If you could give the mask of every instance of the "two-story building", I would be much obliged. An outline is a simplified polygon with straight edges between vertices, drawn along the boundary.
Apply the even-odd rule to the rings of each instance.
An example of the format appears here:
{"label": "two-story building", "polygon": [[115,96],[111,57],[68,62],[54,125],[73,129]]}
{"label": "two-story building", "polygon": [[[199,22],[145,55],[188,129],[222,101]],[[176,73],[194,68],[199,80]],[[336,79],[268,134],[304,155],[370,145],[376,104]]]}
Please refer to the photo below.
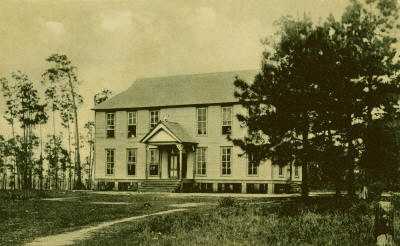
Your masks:
{"label": "two-story building", "polygon": [[247,81],[252,81],[257,71],[239,71],[150,78],[136,80],[127,90],[100,104],[95,106],[95,159],[94,176],[98,189],[119,189],[138,188],[142,190],[192,190],[204,192],[250,192],[271,193],[277,190],[289,180],[297,183],[301,182],[301,166],[281,167],[273,164],[268,160],[258,164],[251,161],[240,148],[235,146],[227,138],[227,134],[234,138],[242,138],[247,132],[246,128],[241,126],[235,115],[246,112],[234,96],[234,79],[236,75]]}

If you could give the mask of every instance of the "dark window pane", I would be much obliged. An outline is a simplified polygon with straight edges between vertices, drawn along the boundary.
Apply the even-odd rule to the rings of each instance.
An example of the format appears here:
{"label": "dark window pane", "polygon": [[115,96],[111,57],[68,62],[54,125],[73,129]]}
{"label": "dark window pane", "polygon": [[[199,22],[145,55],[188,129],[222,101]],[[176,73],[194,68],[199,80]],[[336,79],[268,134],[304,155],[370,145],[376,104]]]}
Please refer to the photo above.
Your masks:
{"label": "dark window pane", "polygon": [[135,175],[135,165],[134,164],[130,164],[129,166],[128,164],[128,175]]}
{"label": "dark window pane", "polygon": [[150,175],[158,175],[159,171],[158,173],[158,166],[159,168],[158,164],[154,165],[150,165],[149,170],[150,168]]}
{"label": "dark window pane", "polygon": [[110,138],[115,136],[114,130],[107,130],[107,137]]}
{"label": "dark window pane", "polygon": [[136,125],[129,125],[128,128],[128,138],[135,137],[136,137]]}
{"label": "dark window pane", "polygon": [[231,134],[231,126],[222,126],[222,134],[227,135]]}

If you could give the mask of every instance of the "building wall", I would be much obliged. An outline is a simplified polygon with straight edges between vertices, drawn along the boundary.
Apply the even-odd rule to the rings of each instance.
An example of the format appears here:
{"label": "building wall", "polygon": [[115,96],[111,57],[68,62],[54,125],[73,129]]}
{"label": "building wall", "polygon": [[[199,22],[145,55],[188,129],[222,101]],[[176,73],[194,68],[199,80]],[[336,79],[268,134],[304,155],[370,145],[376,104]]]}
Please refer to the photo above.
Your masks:
{"label": "building wall", "polygon": [[[195,175],[194,179],[200,181],[209,182],[222,180],[235,182],[240,181],[264,181],[285,182],[290,176],[286,166],[283,170],[283,176],[278,176],[279,167],[275,165],[271,165],[271,161],[265,161],[259,166],[258,175],[251,176],[247,174],[247,160],[245,156],[240,156],[242,152],[239,147],[233,146],[232,142],[228,141],[225,135],[222,135],[222,107],[213,105],[207,107],[207,136],[197,136],[196,107],[190,107],[160,108],[160,120],[167,118],[168,121],[179,123],[198,143],[198,147],[207,147],[207,171],[206,175]],[[95,113],[96,127],[95,135],[96,139],[95,144],[95,179],[100,180],[139,180],[145,178],[145,171],[146,153],[145,144],[138,142],[150,131],[150,114],[148,109],[137,110],[137,136],[134,138],[127,138],[127,111],[119,111],[115,112],[115,138],[106,138],[106,127],[105,129],[106,117],[105,112],[98,111]],[[221,146],[232,146],[231,165],[232,174],[228,176],[221,176]],[[137,148],[137,155],[136,176],[127,176],[126,153],[126,148]],[[233,105],[232,138],[238,138],[243,137],[246,133],[246,129],[241,126],[235,115],[243,110],[240,105]],[[115,168],[114,175],[106,176],[105,163],[105,148],[115,148]],[[193,170],[195,163],[194,152],[188,152],[187,169],[188,178],[193,177]],[[161,166],[162,173],[162,177],[165,177],[165,164]],[[294,180],[301,181],[301,167],[299,173],[299,177],[294,177]],[[166,155],[161,158],[166,161]]]}

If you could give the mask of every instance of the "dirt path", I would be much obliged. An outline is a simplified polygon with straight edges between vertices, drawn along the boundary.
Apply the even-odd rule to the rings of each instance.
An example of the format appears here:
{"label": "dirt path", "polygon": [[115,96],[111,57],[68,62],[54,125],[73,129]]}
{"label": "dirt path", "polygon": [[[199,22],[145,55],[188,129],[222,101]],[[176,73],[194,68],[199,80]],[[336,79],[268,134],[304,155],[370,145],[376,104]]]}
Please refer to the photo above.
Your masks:
{"label": "dirt path", "polygon": [[185,208],[176,208],[178,209],[173,209],[154,213],[150,214],[135,216],[101,223],[95,226],[86,227],[75,231],[67,232],[59,234],[53,235],[48,236],[35,239],[34,241],[24,245],[31,246],[38,246],[49,245],[54,246],[69,245],[73,245],[75,240],[76,241],[84,239],[89,238],[92,233],[96,231],[115,224],[137,220],[148,217],[153,216],[168,214],[188,210]]}
{"label": "dirt path", "polygon": [[74,200],[85,196],[76,196],[74,197],[68,197],[52,198],[44,198],[41,200],[50,201],[61,201]]}
{"label": "dirt path", "polygon": [[189,208],[194,207],[212,205],[210,206],[214,205],[218,205],[215,203],[210,203],[203,202],[199,203],[189,203],[173,204],[169,205],[170,207],[181,208]]}

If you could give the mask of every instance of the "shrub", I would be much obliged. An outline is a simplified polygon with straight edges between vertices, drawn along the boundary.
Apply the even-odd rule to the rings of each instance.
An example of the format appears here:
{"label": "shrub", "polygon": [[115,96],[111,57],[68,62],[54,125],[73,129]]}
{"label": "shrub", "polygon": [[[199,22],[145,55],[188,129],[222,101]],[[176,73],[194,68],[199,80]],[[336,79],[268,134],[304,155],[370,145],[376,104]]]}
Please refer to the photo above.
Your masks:
{"label": "shrub", "polygon": [[281,206],[279,207],[278,214],[281,216],[294,216],[299,214],[303,211],[304,207],[305,206],[301,203],[289,202],[283,202]]}
{"label": "shrub", "polygon": [[114,190],[115,184],[114,182],[106,182],[105,185],[105,190],[108,191]]}
{"label": "shrub", "polygon": [[137,191],[138,189],[138,183],[132,183],[128,186],[128,190],[131,191]]}
{"label": "shrub", "polygon": [[374,200],[379,200],[384,190],[385,186],[385,184],[381,181],[376,181],[369,186],[369,190],[368,195],[369,195],[369,199]]}
{"label": "shrub", "polygon": [[364,200],[358,200],[350,207],[349,211],[351,215],[358,217],[356,216],[361,216],[365,215],[370,214],[372,213],[372,209],[370,203]]}
{"label": "shrub", "polygon": [[36,199],[45,198],[49,197],[49,196],[48,192],[41,190],[7,190],[5,191],[1,191],[0,194],[0,200],[23,200]]}
{"label": "shrub", "polygon": [[218,206],[221,207],[233,207],[235,204],[235,200],[231,197],[224,197],[218,200]]}
{"label": "shrub", "polygon": [[395,210],[399,211],[400,209],[400,195],[398,194],[392,194],[392,203]]}

